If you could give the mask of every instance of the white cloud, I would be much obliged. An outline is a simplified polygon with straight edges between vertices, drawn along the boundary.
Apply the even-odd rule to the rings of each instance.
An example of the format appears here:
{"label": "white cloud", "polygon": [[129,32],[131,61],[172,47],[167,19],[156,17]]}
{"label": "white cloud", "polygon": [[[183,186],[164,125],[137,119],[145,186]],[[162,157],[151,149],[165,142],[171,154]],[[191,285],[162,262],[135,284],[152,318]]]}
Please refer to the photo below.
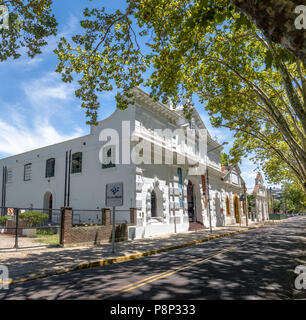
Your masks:
{"label": "white cloud", "polygon": [[27,114],[32,113],[35,119],[37,114],[39,114],[41,118],[50,119],[53,117],[60,117],[69,119],[73,111],[72,104],[77,106],[81,103],[75,98],[74,94],[75,88],[73,84],[69,84],[62,82],[58,74],[54,72],[46,72],[41,77],[30,80],[21,84],[21,89],[23,92],[24,97],[23,106],[25,108],[27,104]]}
{"label": "white cloud", "polygon": [[[72,120],[70,120],[72,114],[71,105],[73,102],[73,96],[74,90],[72,86],[61,81],[56,73],[52,72],[47,72],[40,77],[29,81],[21,83],[20,87],[23,93],[23,101],[15,101],[15,105],[4,102],[0,104],[7,110],[4,117],[0,116],[0,153],[7,155],[13,155],[78,137],[84,134],[84,130],[77,128]],[[56,128],[60,128],[59,122],[66,118],[66,123],[69,123],[72,132],[68,134],[63,134]],[[54,126],[51,123],[51,118],[53,123],[58,125]]]}
{"label": "white cloud", "polygon": [[33,128],[31,128],[25,123],[21,119],[17,120],[19,121],[7,123],[0,119],[0,153],[8,155],[13,155],[50,145],[78,137],[84,134],[82,129],[76,128],[72,134],[68,135],[63,135],[58,132],[53,126],[48,123],[44,123],[38,119],[35,123]]}
{"label": "white cloud", "polygon": [[62,82],[59,75],[54,72],[48,72],[44,74],[44,75],[29,82],[23,82],[22,87],[26,96],[33,104],[41,106],[42,104],[47,102],[52,99],[60,100],[64,100],[71,99],[73,95],[74,89],[72,85]]}

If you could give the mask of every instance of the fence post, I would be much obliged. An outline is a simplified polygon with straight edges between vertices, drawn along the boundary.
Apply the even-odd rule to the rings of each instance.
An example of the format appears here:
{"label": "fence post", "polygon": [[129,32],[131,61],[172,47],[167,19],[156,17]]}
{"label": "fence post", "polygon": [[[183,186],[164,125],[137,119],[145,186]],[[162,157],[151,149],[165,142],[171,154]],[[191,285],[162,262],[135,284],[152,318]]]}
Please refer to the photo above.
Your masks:
{"label": "fence post", "polygon": [[16,219],[15,224],[15,243],[14,248],[17,249],[19,248],[18,243],[18,232],[19,216],[19,209],[15,208],[14,210]]}
{"label": "fence post", "polygon": [[137,209],[135,208],[130,208],[130,224],[135,225],[137,224]]}
{"label": "fence post", "polygon": [[102,208],[102,225],[107,226],[109,226],[111,224],[110,209],[104,208]]}
{"label": "fence post", "polygon": [[61,213],[60,238],[60,244],[63,248],[67,242],[69,242],[70,231],[72,228],[72,223],[73,215],[72,208],[70,207],[61,207]]}

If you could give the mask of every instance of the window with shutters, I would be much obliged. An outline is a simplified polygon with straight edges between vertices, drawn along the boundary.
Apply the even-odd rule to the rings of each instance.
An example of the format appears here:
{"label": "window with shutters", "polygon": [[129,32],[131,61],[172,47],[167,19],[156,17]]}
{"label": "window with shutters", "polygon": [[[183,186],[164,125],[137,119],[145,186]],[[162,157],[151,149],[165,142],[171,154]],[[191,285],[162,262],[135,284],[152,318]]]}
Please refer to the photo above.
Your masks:
{"label": "window with shutters", "polygon": [[103,158],[102,169],[114,167],[116,166],[115,161],[115,146],[113,145],[111,146],[104,147],[103,152]]}
{"label": "window with shutters", "polygon": [[45,176],[46,178],[53,177],[54,177],[55,173],[55,159],[53,158],[46,160],[46,169]]}
{"label": "window with shutters", "polygon": [[32,165],[30,162],[28,165],[27,163],[24,167],[24,181],[28,181],[32,180]]}
{"label": "window with shutters", "polygon": [[72,162],[71,173],[81,173],[82,171],[82,152],[78,152],[73,154],[72,155]]}
{"label": "window with shutters", "polygon": [[13,173],[12,169],[7,169],[7,177],[6,182],[8,183],[12,183],[13,181]]}

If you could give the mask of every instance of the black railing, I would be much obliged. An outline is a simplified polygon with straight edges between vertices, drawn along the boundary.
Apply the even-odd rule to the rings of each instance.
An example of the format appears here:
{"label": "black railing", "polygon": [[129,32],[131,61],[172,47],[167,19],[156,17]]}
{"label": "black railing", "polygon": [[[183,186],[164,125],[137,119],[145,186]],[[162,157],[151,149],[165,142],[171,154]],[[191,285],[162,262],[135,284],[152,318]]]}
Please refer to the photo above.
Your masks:
{"label": "black railing", "polygon": [[0,249],[9,249],[30,248],[45,245],[59,245],[60,217],[60,210],[58,209],[24,208],[0,207],[1,216],[0,219]]}

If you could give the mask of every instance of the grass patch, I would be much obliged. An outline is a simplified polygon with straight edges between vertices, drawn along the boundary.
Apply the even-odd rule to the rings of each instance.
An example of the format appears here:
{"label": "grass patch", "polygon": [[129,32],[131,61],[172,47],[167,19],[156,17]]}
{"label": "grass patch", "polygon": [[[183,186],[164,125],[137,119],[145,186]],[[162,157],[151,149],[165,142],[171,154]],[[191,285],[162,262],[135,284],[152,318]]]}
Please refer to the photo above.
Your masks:
{"label": "grass patch", "polygon": [[60,236],[59,233],[57,234],[50,234],[52,235],[44,234],[37,234],[37,238],[34,241],[36,242],[45,243],[49,245],[59,245]]}

